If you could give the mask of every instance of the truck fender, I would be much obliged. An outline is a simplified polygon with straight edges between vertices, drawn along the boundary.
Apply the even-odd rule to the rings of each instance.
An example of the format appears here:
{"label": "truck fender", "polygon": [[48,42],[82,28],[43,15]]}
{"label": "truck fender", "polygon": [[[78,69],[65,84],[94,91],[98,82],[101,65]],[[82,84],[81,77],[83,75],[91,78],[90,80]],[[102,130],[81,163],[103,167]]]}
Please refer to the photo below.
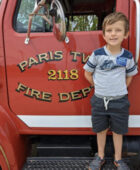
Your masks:
{"label": "truck fender", "polygon": [[22,164],[23,166],[26,156],[27,150],[26,146],[28,146],[27,143],[27,137],[20,135],[16,126],[14,122],[10,116],[2,106],[0,104],[0,165],[2,169],[3,170],[18,170],[22,169]]}

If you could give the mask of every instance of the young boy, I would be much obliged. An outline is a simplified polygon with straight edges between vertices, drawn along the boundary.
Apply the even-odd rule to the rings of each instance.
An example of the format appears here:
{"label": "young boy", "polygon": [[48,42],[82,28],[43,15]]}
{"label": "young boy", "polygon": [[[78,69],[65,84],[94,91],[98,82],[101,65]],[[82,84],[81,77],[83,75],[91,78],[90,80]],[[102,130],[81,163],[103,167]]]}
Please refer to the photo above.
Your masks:
{"label": "young boy", "polygon": [[103,37],[106,42],[105,46],[94,51],[87,62],[84,66],[85,72],[85,78],[90,82],[91,86],[95,86],[95,92],[91,100],[92,110],[92,118],[93,130],[97,135],[98,154],[94,158],[94,159],[89,166],[89,170],[97,170],[101,168],[105,161],[104,156],[104,151],[106,140],[106,136],[108,129],[112,130],[114,147],[115,152],[114,163],[118,170],[129,170],[129,167],[123,162],[121,152],[122,154],[122,150],[123,134],[128,133],[128,124],[129,108],[128,93],[127,89],[131,82],[133,77],[137,72],[137,68],[135,64],[131,53],[125,49],[121,47],[121,45],[124,39],[127,39],[129,32],[129,24],[128,20],[124,14],[120,12],[115,12],[105,17],[103,24]]}

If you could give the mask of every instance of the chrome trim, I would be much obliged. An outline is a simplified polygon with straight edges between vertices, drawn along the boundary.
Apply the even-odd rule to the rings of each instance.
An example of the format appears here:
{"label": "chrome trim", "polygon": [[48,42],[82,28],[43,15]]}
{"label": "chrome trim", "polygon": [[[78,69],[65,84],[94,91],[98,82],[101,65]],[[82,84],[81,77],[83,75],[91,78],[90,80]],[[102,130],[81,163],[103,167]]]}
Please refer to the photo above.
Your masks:
{"label": "chrome trim", "polygon": [[136,46],[135,55],[135,59],[136,65],[138,63],[139,57],[140,53],[139,55],[140,47],[140,4],[139,0],[134,0],[134,1],[136,5]]}
{"label": "chrome trim", "polygon": [[[17,115],[18,118],[25,123],[28,127],[33,128],[35,127],[40,128],[92,128],[92,126],[91,115]],[[129,128],[140,128],[140,115],[129,115]]]}

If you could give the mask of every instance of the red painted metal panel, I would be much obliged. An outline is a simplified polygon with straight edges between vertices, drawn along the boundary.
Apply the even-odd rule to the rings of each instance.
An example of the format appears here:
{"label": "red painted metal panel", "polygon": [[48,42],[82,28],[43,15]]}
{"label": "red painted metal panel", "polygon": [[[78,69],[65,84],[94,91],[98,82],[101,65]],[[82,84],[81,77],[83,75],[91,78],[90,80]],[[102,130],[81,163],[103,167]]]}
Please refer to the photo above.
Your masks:
{"label": "red painted metal panel", "polygon": [[[29,45],[25,45],[24,42],[26,35],[25,33],[20,34],[15,32],[12,27],[12,20],[14,13],[14,8],[16,5],[16,1],[9,0],[4,22],[4,34],[5,48],[6,56],[5,54],[6,66],[6,73],[8,85],[9,108],[10,108],[12,113],[16,115],[78,115],[91,115],[90,106],[90,98],[94,90],[89,91],[88,87],[90,86],[83,76],[83,66],[86,59],[92,52],[95,49],[100,47],[104,45],[104,41],[102,37],[102,31],[80,32],[68,32],[67,35],[71,41],[67,44],[63,42],[58,42],[53,35],[53,33],[31,33],[31,39]],[[129,0],[121,1],[123,0],[117,0],[116,10],[124,12],[129,17],[129,6],[130,8]],[[78,132],[87,133],[91,133],[91,129],[86,128],[84,129],[78,129]],[[28,133],[28,127],[26,130],[26,126],[21,124],[20,128],[21,132]],[[123,46],[128,49],[128,41],[124,41]],[[77,129],[69,129],[69,132],[73,133],[73,130],[77,131]],[[133,92],[131,92],[130,99],[132,98]],[[39,133],[42,133],[40,129],[38,127]],[[55,80],[48,80],[52,77]],[[130,92],[133,86],[133,84],[130,88]],[[130,110],[133,112],[133,109]]]}
{"label": "red painted metal panel", "polygon": [[[5,42],[6,56],[7,72],[8,82],[9,104],[12,112],[16,114],[20,114],[49,115],[78,115],[90,114],[89,100],[90,94],[89,97],[85,97],[84,88],[86,88],[90,85],[85,81],[83,74],[83,63],[84,57],[87,57],[94,49],[99,47],[103,45],[103,41],[101,37],[101,31],[91,32],[83,32],[67,33],[70,40],[70,44],[66,44],[62,42],[58,42],[53,35],[53,33],[31,33],[32,38],[29,45],[25,45],[24,42],[26,34],[20,34],[15,32],[12,28],[12,15],[14,10],[9,3],[6,16],[5,21],[10,20],[5,25]],[[44,53],[48,61],[39,61],[37,55],[43,56]],[[59,97],[63,95],[63,98],[69,98],[69,100],[64,102]],[[23,62],[27,63],[27,66],[25,68],[21,67]],[[54,71],[54,80],[49,80]],[[37,96],[35,93],[38,91]],[[36,64],[30,64],[34,62]],[[67,93],[66,95],[61,93]],[[52,72],[49,70],[53,70]]]}

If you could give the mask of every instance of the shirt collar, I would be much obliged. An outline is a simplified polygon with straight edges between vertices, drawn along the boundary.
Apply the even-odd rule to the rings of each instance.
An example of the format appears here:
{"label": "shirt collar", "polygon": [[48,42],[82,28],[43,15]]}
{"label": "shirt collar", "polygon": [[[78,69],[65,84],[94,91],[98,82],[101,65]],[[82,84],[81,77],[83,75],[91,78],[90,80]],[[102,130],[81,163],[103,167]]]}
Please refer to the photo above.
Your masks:
{"label": "shirt collar", "polygon": [[107,48],[105,44],[104,48],[105,52],[108,56],[118,57],[122,56],[124,52],[124,48],[121,49],[121,52],[115,55],[110,54],[110,53]]}

